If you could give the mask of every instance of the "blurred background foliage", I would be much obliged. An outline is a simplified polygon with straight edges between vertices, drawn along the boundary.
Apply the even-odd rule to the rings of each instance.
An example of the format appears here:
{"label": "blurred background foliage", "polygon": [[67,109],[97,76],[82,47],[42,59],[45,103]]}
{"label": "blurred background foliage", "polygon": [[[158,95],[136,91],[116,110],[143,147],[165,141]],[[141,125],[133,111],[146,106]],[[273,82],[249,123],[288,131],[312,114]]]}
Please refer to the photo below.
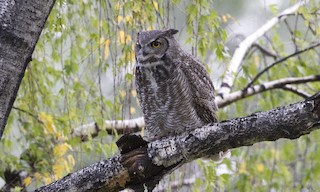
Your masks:
{"label": "blurred background foliage", "polygon": [[[118,152],[115,142],[119,137],[118,133],[109,134],[105,131],[100,131],[98,136],[83,142],[78,138],[73,138],[71,134],[73,129],[86,123],[95,122],[102,128],[105,120],[131,119],[142,115],[137,102],[133,75],[134,63],[134,46],[137,32],[141,30],[175,28],[180,31],[177,37],[183,49],[194,55],[206,64],[215,85],[218,89],[234,50],[239,42],[281,11],[293,5],[297,1],[235,0],[226,1],[218,0],[213,1],[207,0],[186,1],[176,0],[140,1],[125,0],[121,1],[57,0],[34,51],[32,60],[27,69],[7,125],[4,137],[0,143],[0,184],[3,184],[7,174],[23,171],[27,173],[21,182],[30,190],[61,178],[67,174],[102,159],[112,156]],[[218,164],[197,160],[203,171],[203,176],[196,179],[187,191],[320,191],[320,166],[319,155],[320,151],[319,132],[315,131],[311,134],[295,140],[279,140],[275,142],[265,142],[232,150],[232,157]],[[311,0],[306,6],[299,9],[299,14],[293,14],[259,39],[257,44],[273,53],[276,57],[269,57],[257,49],[251,48],[242,64],[241,70],[237,73],[232,91],[242,90],[257,73],[276,60],[309,46],[320,37],[319,12],[320,4],[318,0]],[[219,110],[219,120],[242,116],[258,111],[263,111],[298,101],[302,98],[290,92],[281,90],[272,90],[236,102]],[[277,65],[259,78],[257,84],[288,77],[299,77],[320,74],[320,49],[316,48]],[[320,83],[307,83],[295,87],[311,94],[320,90]],[[26,190],[16,185],[11,181],[15,191]]]}

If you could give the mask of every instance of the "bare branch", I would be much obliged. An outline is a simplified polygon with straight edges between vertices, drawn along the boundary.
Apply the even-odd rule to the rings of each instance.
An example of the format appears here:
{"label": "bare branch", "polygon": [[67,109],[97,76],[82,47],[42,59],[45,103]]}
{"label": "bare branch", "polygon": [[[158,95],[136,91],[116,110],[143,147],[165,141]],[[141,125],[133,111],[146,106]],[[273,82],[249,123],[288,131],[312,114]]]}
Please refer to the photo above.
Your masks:
{"label": "bare branch", "polygon": [[286,18],[290,14],[295,13],[298,9],[301,6],[305,5],[308,1],[309,0],[302,0],[304,1],[299,1],[298,3],[287,9],[286,9],[277,16],[268,21],[268,22],[240,43],[239,47],[236,49],[232,58],[230,64],[227,68],[226,73],[223,80],[219,90],[219,94],[218,95],[222,98],[227,94],[229,93],[234,81],[234,74],[238,72],[238,70],[247,51],[252,45],[256,40],[262,36],[275,25]]}
{"label": "bare branch", "polygon": [[124,188],[132,188],[142,192],[146,188],[152,190],[164,174],[168,173],[185,163],[207,155],[217,154],[222,151],[243,146],[249,146],[261,141],[274,141],[281,138],[295,139],[303,135],[308,134],[314,130],[320,128],[320,92],[315,95],[301,102],[281,107],[268,111],[255,113],[249,116],[225,121],[210,126],[206,126],[178,136],[165,138],[148,143],[136,136],[130,135],[123,136],[117,143],[122,154],[109,159],[96,163],[69,175],[53,183],[35,190],[38,191],[44,191],[48,192],[53,191],[117,191]]}
{"label": "bare branch", "polygon": [[96,123],[96,122],[91,123],[80,126],[74,129],[72,135],[74,137],[79,137],[83,140],[86,140],[89,134],[90,135],[95,136],[101,130],[105,130],[110,134],[114,134],[116,132],[121,134],[128,133],[136,132],[140,130],[141,130],[141,128],[145,126],[144,119],[143,117],[138,117],[138,118],[127,120],[105,120],[104,123],[104,128],[100,129]]}
{"label": "bare branch", "polygon": [[[19,111],[28,115],[36,120],[37,120],[38,123],[43,124],[43,120],[42,122],[41,119],[39,119],[38,115],[36,115],[32,113],[31,112],[21,108],[14,106],[13,105],[12,109]],[[63,122],[63,121],[54,117],[55,122],[56,121]]]}
{"label": "bare branch", "polygon": [[320,46],[320,42],[316,43],[315,44],[308,47],[304,49],[293,53],[273,63],[258,73],[248,84],[245,88],[242,89],[245,90],[252,86],[255,81],[263,74],[270,69],[276,65],[285,61],[294,56],[298,55],[307,51],[315,48],[316,47]]}
{"label": "bare branch", "polygon": [[14,109],[18,111],[22,112],[32,117],[39,122],[44,123],[39,120],[37,115],[35,115],[32,113],[26,110],[13,106],[12,109]]}
{"label": "bare branch", "polygon": [[256,43],[253,43],[252,46],[258,48],[263,54],[267,56],[272,57],[275,59],[279,56],[277,54],[270,51],[264,48],[260,45]]}
{"label": "bare branch", "polygon": [[263,92],[269,90],[278,88],[285,89],[284,87],[288,85],[289,84],[299,84],[303,83],[310,82],[320,81],[320,75],[314,75],[312,76],[303,77],[297,78],[286,78],[280,79],[262,84],[247,88],[246,90],[242,90],[234,92],[228,95],[225,99],[217,98],[217,102],[218,106],[222,108],[223,107],[229,104],[247,97]]}

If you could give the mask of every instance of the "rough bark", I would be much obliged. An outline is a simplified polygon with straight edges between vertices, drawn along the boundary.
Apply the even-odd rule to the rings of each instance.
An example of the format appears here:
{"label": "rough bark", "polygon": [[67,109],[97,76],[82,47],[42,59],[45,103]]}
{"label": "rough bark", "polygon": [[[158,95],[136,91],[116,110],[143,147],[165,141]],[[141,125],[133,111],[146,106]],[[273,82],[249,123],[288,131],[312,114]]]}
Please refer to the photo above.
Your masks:
{"label": "rough bark", "polygon": [[55,0],[48,0],[44,1],[40,0],[30,0],[26,1],[18,0],[0,0],[0,140],[1,138],[10,112],[26,68],[31,59],[33,51],[43,28],[46,20],[54,4]]}
{"label": "rough bark", "polygon": [[281,138],[295,139],[312,131],[320,128],[320,91],[319,93],[301,102],[278,108],[268,111],[255,113],[245,117],[228,120],[208,126],[197,129],[191,132],[176,136],[166,138],[149,143],[145,142],[139,136],[127,135],[123,136],[117,143],[120,149],[121,154],[107,160],[101,161],[67,176],[49,185],[38,189],[37,191],[115,191],[128,187],[141,192],[146,185],[150,191],[164,174],[169,173],[184,163],[229,149],[252,145],[258,142],[265,141],[274,141]]}

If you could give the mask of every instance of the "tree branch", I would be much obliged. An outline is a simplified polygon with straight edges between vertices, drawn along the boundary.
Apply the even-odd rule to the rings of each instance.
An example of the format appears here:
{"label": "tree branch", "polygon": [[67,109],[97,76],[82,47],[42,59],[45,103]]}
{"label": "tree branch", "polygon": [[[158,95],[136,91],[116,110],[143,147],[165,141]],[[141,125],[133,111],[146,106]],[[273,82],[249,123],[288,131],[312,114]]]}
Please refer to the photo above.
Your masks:
{"label": "tree branch", "polygon": [[274,52],[268,50],[264,48],[260,45],[256,43],[254,43],[253,42],[252,47],[256,47],[258,49],[265,55],[273,58],[275,59],[279,56],[275,53],[272,53]]}
{"label": "tree branch", "polygon": [[11,108],[21,112],[25,113],[30,116],[34,118],[35,120],[39,121],[39,117],[38,119],[37,115],[35,115],[32,113],[28,111],[21,108],[19,108],[14,106]]}
{"label": "tree branch", "polygon": [[[320,75],[314,75],[310,76],[297,78],[286,78],[280,79],[251,87],[250,87],[246,89],[234,92],[228,95],[228,97],[224,99],[219,98],[218,97],[216,103],[217,101],[218,106],[222,108],[223,107],[241,99],[260,93],[269,90],[278,88],[285,89],[290,89],[287,87],[285,87],[289,84],[299,84],[303,83],[310,82],[320,81]],[[293,91],[292,87],[290,91]]]}
{"label": "tree branch", "polygon": [[137,136],[123,136],[117,143],[121,151],[121,155],[96,163],[69,175],[47,186],[42,187],[35,191],[104,191],[117,191],[127,187],[142,191],[146,186],[150,191],[163,175],[170,172],[184,163],[229,149],[252,145],[258,142],[267,141],[274,141],[281,138],[295,139],[303,135],[308,134],[314,130],[320,128],[320,92],[301,102],[289,105],[264,112],[259,112],[245,117],[228,120],[210,126],[206,126],[178,136],[165,138],[148,143]]}
{"label": "tree branch", "polygon": [[286,85],[282,87],[281,88],[281,89],[289,91],[294,93],[302,97],[303,98],[307,98],[311,96],[311,95],[301,90],[297,89],[297,88],[290,85]]}
{"label": "tree branch", "polygon": [[257,74],[248,84],[245,88],[242,89],[245,90],[252,86],[253,84],[260,76],[271,68],[278,64],[283,62],[294,56],[298,55],[307,51],[315,48],[316,47],[320,46],[320,42],[316,43],[315,44],[308,47],[304,49],[293,53],[283,58],[282,58],[275,62],[270,65]]}
{"label": "tree branch", "polygon": [[302,0],[304,1],[299,1],[298,3],[287,9],[286,9],[277,16],[268,21],[268,22],[252,34],[239,44],[239,46],[235,51],[230,63],[226,69],[226,73],[220,87],[218,96],[219,95],[223,99],[225,95],[229,93],[232,86],[233,86],[234,78],[235,78],[234,74],[238,72],[238,70],[247,51],[252,45],[256,40],[262,36],[275,25],[286,18],[289,15],[296,12],[300,6],[302,6],[308,2],[308,0]]}
{"label": "tree branch", "polygon": [[100,130],[105,130],[110,134],[114,134],[115,132],[123,134],[126,133],[138,132],[141,128],[145,126],[144,118],[142,117],[138,117],[138,118],[127,120],[106,120],[104,121],[104,125],[102,129],[100,129],[96,123],[97,122],[94,122],[77,127],[73,130],[72,135],[74,137],[80,137],[82,141],[83,141],[87,140],[88,136],[89,135],[96,136]]}

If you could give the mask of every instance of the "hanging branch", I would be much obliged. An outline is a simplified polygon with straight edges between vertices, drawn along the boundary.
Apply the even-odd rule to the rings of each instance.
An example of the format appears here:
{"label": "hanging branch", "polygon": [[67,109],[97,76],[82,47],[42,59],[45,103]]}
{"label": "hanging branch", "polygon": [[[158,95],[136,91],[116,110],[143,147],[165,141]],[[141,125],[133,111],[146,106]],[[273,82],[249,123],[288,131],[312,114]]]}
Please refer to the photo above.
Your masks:
{"label": "hanging branch", "polygon": [[163,175],[171,172],[183,164],[199,158],[218,153],[225,150],[245,146],[249,146],[262,141],[274,141],[281,138],[294,139],[320,128],[320,92],[303,101],[264,112],[259,112],[245,117],[228,120],[210,126],[206,126],[174,137],[165,138],[148,143],[142,140],[141,137],[127,135],[121,138],[117,143],[120,149],[121,154],[109,159],[98,162],[76,172],[72,173],[57,181],[36,190],[37,192],[64,191],[118,191],[125,188],[131,188],[137,191],[142,191],[146,188],[151,191],[163,176]]}
{"label": "hanging branch", "polygon": [[304,1],[299,1],[298,3],[287,9],[286,9],[277,16],[268,21],[268,22],[252,34],[239,44],[239,46],[235,51],[230,63],[227,68],[226,73],[220,87],[218,96],[219,95],[223,99],[225,95],[229,93],[234,81],[235,75],[233,74],[237,73],[244,57],[247,51],[252,45],[256,40],[262,36],[275,25],[279,23],[281,21],[287,18],[287,16],[291,14],[297,12],[298,8],[304,5],[309,1],[307,0],[302,0]]}

